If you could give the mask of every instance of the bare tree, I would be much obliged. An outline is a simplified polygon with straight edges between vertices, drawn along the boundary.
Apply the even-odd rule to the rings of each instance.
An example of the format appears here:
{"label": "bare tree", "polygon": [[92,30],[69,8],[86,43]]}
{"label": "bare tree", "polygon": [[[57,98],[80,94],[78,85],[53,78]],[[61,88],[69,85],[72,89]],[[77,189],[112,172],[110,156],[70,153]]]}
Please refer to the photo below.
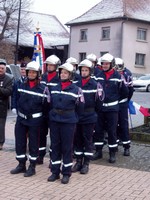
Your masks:
{"label": "bare tree", "polygon": [[[0,0],[0,35],[0,41],[4,39],[4,38],[8,38],[13,35],[16,31],[18,22],[18,15],[20,0]],[[30,7],[30,4],[33,2],[30,0],[21,0],[21,10],[24,10]],[[26,17],[22,13],[21,17],[21,21],[20,25],[23,27],[26,27],[27,23],[29,26],[29,21],[23,19],[27,18],[27,14]]]}
{"label": "bare tree", "polygon": [[21,6],[20,25],[20,33],[28,29],[30,29],[31,20],[29,16],[25,10],[29,10],[31,3],[32,5],[32,0],[0,0],[0,43],[1,41],[0,50],[0,57],[2,57],[8,60],[12,60],[14,56],[15,47],[13,46],[14,44],[9,43],[7,39],[12,38],[16,38],[17,33],[18,17],[20,5],[20,1],[21,2]]}
{"label": "bare tree", "polygon": [[2,58],[6,59],[7,63],[14,63],[14,53],[16,49],[15,50],[15,46],[8,42],[4,40],[1,41],[0,50],[0,58]]}

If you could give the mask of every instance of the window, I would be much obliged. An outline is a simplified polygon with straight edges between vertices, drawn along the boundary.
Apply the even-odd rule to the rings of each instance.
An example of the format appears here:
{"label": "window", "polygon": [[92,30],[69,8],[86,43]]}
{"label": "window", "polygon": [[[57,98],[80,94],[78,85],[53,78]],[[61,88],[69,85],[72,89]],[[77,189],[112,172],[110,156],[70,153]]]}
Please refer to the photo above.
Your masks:
{"label": "window", "polygon": [[105,54],[110,52],[105,51],[107,52],[100,52],[100,57],[101,57]]}
{"label": "window", "polygon": [[12,74],[10,67],[6,66],[6,73],[11,74]]}
{"label": "window", "polygon": [[137,31],[137,40],[145,40],[146,41],[147,30],[146,29],[138,28]]}
{"label": "window", "polygon": [[135,64],[135,65],[139,65],[144,66],[145,54],[142,54],[136,53]]}
{"label": "window", "polygon": [[83,29],[81,30],[80,31],[80,41],[87,41],[87,29]]}
{"label": "window", "polygon": [[110,27],[103,27],[102,30],[102,40],[105,40],[110,39]]}
{"label": "window", "polygon": [[79,58],[80,62],[86,58],[86,53],[82,52],[84,53],[79,53]]}

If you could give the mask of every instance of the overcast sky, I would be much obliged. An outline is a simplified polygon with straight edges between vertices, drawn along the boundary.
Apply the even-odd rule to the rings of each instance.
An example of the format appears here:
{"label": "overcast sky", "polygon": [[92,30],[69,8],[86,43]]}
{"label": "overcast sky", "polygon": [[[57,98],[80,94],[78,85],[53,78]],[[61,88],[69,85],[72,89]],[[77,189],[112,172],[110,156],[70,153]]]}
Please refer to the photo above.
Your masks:
{"label": "overcast sky", "polygon": [[69,21],[77,17],[78,17],[94,6],[102,0],[34,0],[34,4],[32,6],[31,10],[33,11],[55,15],[62,24],[64,24]]}

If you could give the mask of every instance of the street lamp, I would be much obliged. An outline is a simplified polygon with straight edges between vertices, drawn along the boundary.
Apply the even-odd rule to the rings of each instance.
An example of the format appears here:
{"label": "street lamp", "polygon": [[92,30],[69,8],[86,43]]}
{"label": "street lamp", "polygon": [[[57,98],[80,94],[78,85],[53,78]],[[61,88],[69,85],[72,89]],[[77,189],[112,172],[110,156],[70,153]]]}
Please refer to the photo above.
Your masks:
{"label": "street lamp", "polygon": [[17,64],[18,58],[18,48],[19,34],[20,22],[21,8],[21,0],[19,0],[19,9],[18,18],[17,31],[16,44],[15,57],[15,66]]}

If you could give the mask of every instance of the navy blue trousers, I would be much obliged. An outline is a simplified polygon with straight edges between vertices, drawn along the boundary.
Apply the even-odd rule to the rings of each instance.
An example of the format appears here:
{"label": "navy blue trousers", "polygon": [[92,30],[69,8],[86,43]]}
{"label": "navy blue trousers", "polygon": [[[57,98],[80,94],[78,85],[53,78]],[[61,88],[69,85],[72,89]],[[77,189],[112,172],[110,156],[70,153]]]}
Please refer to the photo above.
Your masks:
{"label": "navy blue trousers", "polygon": [[122,142],[123,143],[123,147],[128,148],[130,147],[130,142],[129,129],[128,114],[128,105],[120,105],[119,115],[118,118],[118,123],[117,132],[118,140],[119,138]]}
{"label": "navy blue trousers", "polygon": [[108,135],[108,146],[110,151],[112,150],[116,150],[117,144],[117,132],[118,116],[118,112],[99,112],[98,115],[98,122],[97,120],[94,136],[94,143],[98,150],[102,148],[104,144],[104,140],[105,132],[106,131]]}
{"label": "navy blue trousers", "polygon": [[73,162],[72,154],[73,148],[74,131],[75,131],[76,124],[72,123],[64,123],[54,122],[50,122],[50,131],[51,149],[52,149],[51,156],[51,172],[54,174],[59,175],[61,170],[63,175],[67,175],[71,176],[71,169]]}
{"label": "navy blue trousers", "polygon": [[30,162],[35,163],[38,157],[39,140],[40,128],[41,127],[35,126],[28,126],[23,124],[19,121],[17,121],[15,127],[15,137],[16,155],[16,159],[19,161],[23,162],[27,160],[26,152],[27,148],[27,142],[28,140],[29,148],[29,158]]}
{"label": "navy blue trousers", "polygon": [[92,124],[88,123],[90,124],[77,124],[77,128],[76,129],[74,141],[75,147],[75,154],[77,158],[81,158],[85,157],[90,158],[93,156],[93,132],[95,125],[95,123],[90,123]]}
{"label": "navy blue trousers", "polygon": [[49,129],[48,118],[44,118],[44,119],[41,126],[40,130],[40,134],[39,149],[39,157],[43,158],[46,154],[47,142],[47,137]]}

